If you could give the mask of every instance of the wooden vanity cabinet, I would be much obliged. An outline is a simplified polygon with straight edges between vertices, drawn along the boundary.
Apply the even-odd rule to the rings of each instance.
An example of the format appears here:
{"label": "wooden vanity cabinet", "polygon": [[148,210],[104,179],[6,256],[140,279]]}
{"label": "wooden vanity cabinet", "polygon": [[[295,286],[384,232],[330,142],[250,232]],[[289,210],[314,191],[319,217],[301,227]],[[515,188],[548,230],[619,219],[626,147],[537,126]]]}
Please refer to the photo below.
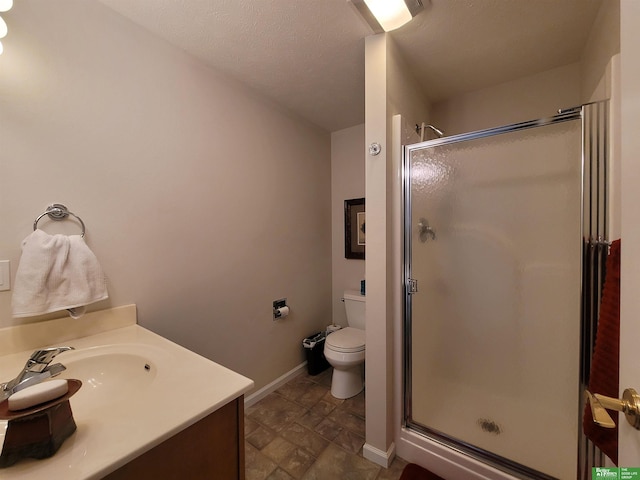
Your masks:
{"label": "wooden vanity cabinet", "polygon": [[244,399],[242,395],[201,420],[106,476],[104,480],[142,480],[149,479],[178,480],[245,480],[244,451]]}

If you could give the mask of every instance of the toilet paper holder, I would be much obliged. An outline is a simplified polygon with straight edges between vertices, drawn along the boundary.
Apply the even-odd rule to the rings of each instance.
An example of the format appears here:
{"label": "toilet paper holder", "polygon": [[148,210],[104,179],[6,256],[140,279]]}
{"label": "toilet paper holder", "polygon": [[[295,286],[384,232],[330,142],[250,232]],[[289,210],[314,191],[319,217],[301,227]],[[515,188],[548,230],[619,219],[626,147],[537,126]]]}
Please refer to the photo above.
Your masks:
{"label": "toilet paper holder", "polygon": [[289,314],[289,308],[286,303],[286,297],[278,300],[273,301],[273,318],[274,320],[285,317]]}

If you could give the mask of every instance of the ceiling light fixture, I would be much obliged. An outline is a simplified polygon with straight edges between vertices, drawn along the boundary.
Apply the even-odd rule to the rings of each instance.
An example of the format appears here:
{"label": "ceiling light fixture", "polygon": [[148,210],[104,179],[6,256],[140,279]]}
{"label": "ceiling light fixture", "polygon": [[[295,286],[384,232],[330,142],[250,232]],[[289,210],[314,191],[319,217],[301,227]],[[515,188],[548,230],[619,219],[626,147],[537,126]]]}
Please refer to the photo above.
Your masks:
{"label": "ceiling light fixture", "polygon": [[[13,0],[0,0],[0,12],[6,12],[12,8],[13,4]],[[0,16],[0,39],[4,38],[8,32],[8,28],[6,22]],[[0,56],[3,52],[3,46],[0,41]]]}
{"label": "ceiling light fixture", "polygon": [[373,30],[376,33],[388,32],[396,29],[406,24],[424,8],[421,0],[351,0],[351,2]]}
{"label": "ceiling light fixture", "polygon": [[5,12],[11,9],[13,5],[13,0],[0,0],[0,12]]}

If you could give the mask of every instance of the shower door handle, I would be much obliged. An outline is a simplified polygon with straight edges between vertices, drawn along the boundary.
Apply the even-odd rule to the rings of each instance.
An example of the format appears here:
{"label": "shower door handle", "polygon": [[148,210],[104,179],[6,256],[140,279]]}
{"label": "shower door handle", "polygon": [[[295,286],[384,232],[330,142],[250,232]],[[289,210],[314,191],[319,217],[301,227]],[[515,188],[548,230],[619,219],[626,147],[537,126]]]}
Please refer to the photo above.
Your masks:
{"label": "shower door handle", "polygon": [[407,293],[410,295],[414,294],[418,292],[418,281],[415,279],[409,278],[406,285],[407,289]]}
{"label": "shower door handle", "polygon": [[615,423],[606,411],[606,409],[623,412],[628,422],[636,429],[640,430],[640,395],[632,388],[628,388],[624,390],[622,399],[613,398],[598,394],[593,394],[587,390],[585,392],[590,403],[594,422],[599,425],[605,428],[615,428]]}

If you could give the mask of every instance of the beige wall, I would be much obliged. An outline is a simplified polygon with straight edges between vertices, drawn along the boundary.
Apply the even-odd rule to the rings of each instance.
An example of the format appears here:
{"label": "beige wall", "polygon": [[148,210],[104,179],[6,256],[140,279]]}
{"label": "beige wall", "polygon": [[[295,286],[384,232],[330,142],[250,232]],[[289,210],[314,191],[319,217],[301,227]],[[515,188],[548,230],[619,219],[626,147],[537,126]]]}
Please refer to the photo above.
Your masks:
{"label": "beige wall", "polygon": [[366,439],[363,452],[365,457],[383,464],[387,463],[393,454],[393,444],[387,422],[390,406],[387,399],[390,372],[388,367],[387,348],[388,343],[387,332],[388,309],[387,290],[387,238],[389,225],[387,215],[387,164],[390,159],[389,144],[387,138],[387,45],[388,35],[380,34],[365,38],[365,146],[377,143],[382,147],[380,153],[375,156],[367,153],[365,161],[367,224],[366,276],[367,284],[366,321],[366,347],[365,370],[367,394]]}
{"label": "beige wall", "polygon": [[433,123],[445,132],[447,136],[551,116],[557,113],[557,109],[577,106],[581,104],[580,89],[580,63],[569,65],[465,94],[434,104],[432,113]]}
{"label": "beige wall", "polygon": [[[620,339],[620,392],[629,387],[640,391],[640,363],[637,359],[637,340],[640,336],[640,298],[638,291],[640,284],[640,224],[638,220],[638,205],[640,205],[640,163],[637,158],[640,147],[640,137],[637,133],[640,129],[640,57],[637,52],[640,41],[640,31],[638,27],[640,20],[640,3],[635,0],[621,0],[621,73],[620,77],[621,99],[620,105],[622,193],[622,236],[624,244],[621,255],[621,316]],[[619,465],[640,465],[640,438],[637,431],[626,422],[622,421],[620,425],[619,438]]]}
{"label": "beige wall", "polygon": [[[422,88],[411,73],[411,69],[404,60],[390,36],[387,41],[387,90],[388,126],[391,125],[391,118],[397,114],[401,114],[407,123],[412,126],[425,122],[429,124],[431,104]],[[433,137],[425,137],[428,139]]]}
{"label": "beige wall", "polygon": [[381,146],[381,153],[375,156],[366,154],[367,247],[366,270],[367,287],[366,328],[367,435],[364,450],[365,457],[385,466],[395,453],[394,436],[394,345],[393,341],[394,323],[400,320],[396,317],[397,259],[398,248],[396,230],[399,215],[400,181],[398,158],[392,148],[392,124],[394,114],[408,112],[405,123],[411,124],[428,120],[428,105],[405,64],[398,54],[389,34],[381,34],[365,38],[365,60],[365,146],[378,142]]}
{"label": "beige wall", "polygon": [[581,62],[581,98],[584,103],[610,98],[610,86],[609,76],[603,79],[603,74],[608,70],[610,59],[616,54],[620,52],[620,4],[618,0],[608,0],[603,2],[593,26],[584,49]]}
{"label": "beige wall", "polygon": [[[108,275],[110,299],[94,306],[99,309],[136,302],[140,324],[255,380],[257,389],[300,364],[305,359],[300,340],[323,327],[331,316],[331,260],[330,134],[288,114],[237,83],[228,80],[94,1],[62,0],[55,2],[20,0],[5,17],[10,30],[0,62],[0,259],[9,259],[15,277],[22,239],[31,232],[34,219],[52,202],[64,203],[87,224],[87,240]],[[272,321],[272,301],[286,296],[292,312],[284,321]],[[0,293],[0,326],[12,325],[9,291]],[[41,220],[41,227],[52,234],[58,226]],[[65,221],[67,232],[78,232],[75,225]]]}
{"label": "beige wall", "polygon": [[363,124],[331,133],[331,186],[332,208],[332,302],[333,322],[339,325],[346,326],[346,315],[344,305],[341,301],[344,290],[360,290],[360,280],[365,279],[365,260],[345,259],[344,224],[344,201],[348,199],[361,198],[365,196],[365,168],[364,163],[365,153],[364,132],[365,126]]}
{"label": "beige wall", "polygon": [[621,237],[621,194],[620,117],[619,113],[620,99],[620,37],[621,33],[620,16],[620,2],[616,0],[603,2],[584,49],[581,64],[581,81],[582,101],[585,103],[609,99],[611,100],[610,130],[610,140],[609,147],[610,155],[608,176],[610,185],[608,201],[609,227],[609,239],[616,239]]}
{"label": "beige wall", "polygon": [[603,2],[584,49],[581,61],[526,77],[457,96],[434,104],[432,112],[432,119],[434,124],[445,131],[446,135],[452,135],[550,116],[556,113],[559,108],[566,108],[610,97],[610,77],[606,75],[610,58],[620,51],[620,6],[618,0],[608,0]]}

